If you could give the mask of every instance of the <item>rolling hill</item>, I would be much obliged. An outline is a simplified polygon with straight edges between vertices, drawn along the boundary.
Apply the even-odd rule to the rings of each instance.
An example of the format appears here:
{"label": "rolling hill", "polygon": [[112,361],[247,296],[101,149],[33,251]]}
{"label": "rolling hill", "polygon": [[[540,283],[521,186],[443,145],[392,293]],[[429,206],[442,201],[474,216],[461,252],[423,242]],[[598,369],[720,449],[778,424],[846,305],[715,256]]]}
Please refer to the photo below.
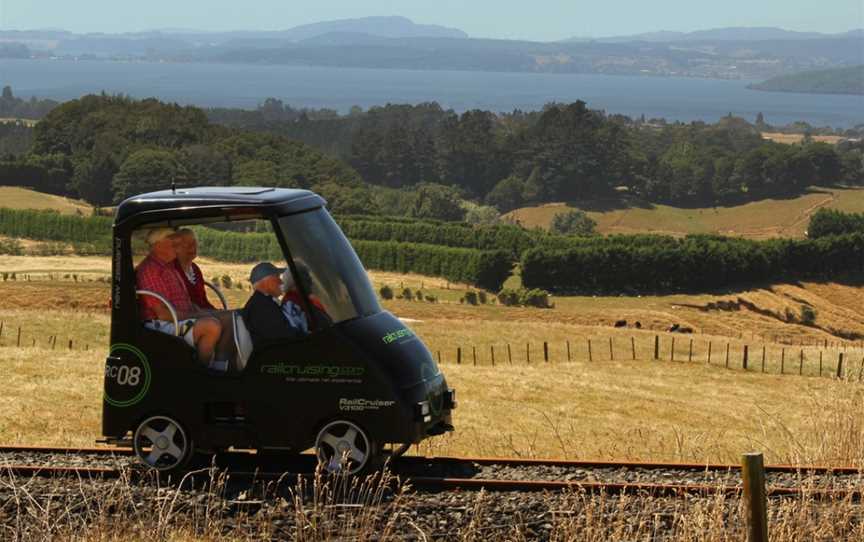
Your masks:
{"label": "rolling hill", "polygon": [[504,216],[526,227],[538,227],[547,228],[555,214],[564,212],[571,208],[580,208],[598,223],[598,231],[605,234],[657,233],[675,235],[684,235],[692,233],[711,233],[756,239],[783,237],[804,237],[810,216],[818,209],[824,207],[849,212],[864,212],[864,188],[814,188],[807,194],[797,198],[758,201],[731,207],[697,208],[681,208],[643,202],[633,199],[627,199],[585,202],[581,204],[553,203],[517,209]]}
{"label": "rolling hill", "polygon": [[864,65],[848,67],[804,72],[774,77],[761,83],[750,85],[751,89],[767,91],[809,93],[864,95]]}

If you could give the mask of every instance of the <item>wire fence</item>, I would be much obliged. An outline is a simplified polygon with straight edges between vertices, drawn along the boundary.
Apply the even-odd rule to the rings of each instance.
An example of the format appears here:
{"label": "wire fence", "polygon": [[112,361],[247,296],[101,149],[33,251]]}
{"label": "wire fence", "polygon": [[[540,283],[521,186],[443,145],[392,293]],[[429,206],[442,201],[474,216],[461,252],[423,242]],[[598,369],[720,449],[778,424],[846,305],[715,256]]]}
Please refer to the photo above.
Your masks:
{"label": "wire fence", "polygon": [[479,345],[473,344],[438,348],[433,342],[430,347],[439,364],[483,366],[532,365],[571,363],[592,363],[632,361],[694,363],[758,373],[806,376],[821,376],[860,380],[864,375],[864,347],[859,343],[843,342],[793,345],[770,343],[751,343],[740,339],[670,334],[594,336],[561,341],[532,341],[516,343],[506,342]]}
{"label": "wire fence", "polygon": [[14,326],[10,325],[4,321],[0,321],[0,347],[4,346],[27,347],[48,349],[52,350],[87,351],[91,350],[89,342],[83,341],[69,336],[62,337],[56,334],[41,334],[37,335],[26,331],[20,326]]}

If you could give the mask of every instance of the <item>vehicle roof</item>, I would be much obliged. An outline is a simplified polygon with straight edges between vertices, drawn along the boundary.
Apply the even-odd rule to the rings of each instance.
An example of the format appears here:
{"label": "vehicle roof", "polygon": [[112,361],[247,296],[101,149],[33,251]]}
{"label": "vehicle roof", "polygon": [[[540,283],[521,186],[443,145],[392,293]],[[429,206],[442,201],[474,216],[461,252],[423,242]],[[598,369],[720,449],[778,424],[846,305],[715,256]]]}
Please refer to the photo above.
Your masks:
{"label": "vehicle roof", "polygon": [[200,187],[171,189],[137,195],[124,200],[117,208],[115,214],[115,224],[119,224],[138,214],[165,211],[159,215],[171,214],[172,210],[178,214],[186,214],[195,209],[209,209],[273,207],[283,208],[288,212],[297,212],[322,206],[326,203],[320,196],[308,190],[264,187],[238,187]]}

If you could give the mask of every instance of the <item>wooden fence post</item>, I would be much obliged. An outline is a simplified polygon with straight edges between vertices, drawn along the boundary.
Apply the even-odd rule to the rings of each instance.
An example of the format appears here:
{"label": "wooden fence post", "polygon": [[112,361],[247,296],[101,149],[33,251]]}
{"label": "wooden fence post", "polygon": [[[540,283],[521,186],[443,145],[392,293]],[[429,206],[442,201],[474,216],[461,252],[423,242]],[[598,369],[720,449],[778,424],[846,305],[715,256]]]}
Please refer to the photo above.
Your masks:
{"label": "wooden fence post", "polygon": [[838,362],[836,376],[838,379],[842,378],[842,372],[844,355],[843,351],[839,353]]}
{"label": "wooden fence post", "polygon": [[472,349],[473,365],[475,366],[477,365],[476,346],[472,345]]}
{"label": "wooden fence post", "polygon": [[610,336],[609,341],[610,361],[614,361],[613,342],[613,338],[611,337]]}
{"label": "wooden fence post", "polygon": [[743,350],[743,356],[742,367],[744,371],[748,370],[749,345],[744,345]]}
{"label": "wooden fence post", "polygon": [[799,376],[803,375],[803,370],[804,356],[803,347],[800,351],[799,362]]}
{"label": "wooden fence post", "polygon": [[707,358],[707,364],[709,364],[710,366],[711,360],[712,347],[712,343],[709,339],[708,351]]}
{"label": "wooden fence post", "polygon": [[69,350],[72,350],[73,348],[73,341],[71,338],[69,341]]}
{"label": "wooden fence post", "polygon": [[438,364],[441,365],[441,352],[439,349],[437,352]]}
{"label": "wooden fence post", "polygon": [[589,339],[587,340],[588,352],[589,362],[593,361],[592,351],[591,340]]}
{"label": "wooden fence post", "polygon": [[4,326],[4,322],[2,321],[0,321],[0,339],[2,339],[2,337]]}
{"label": "wooden fence post", "polygon": [[742,456],[742,470],[743,490],[747,517],[746,522],[748,531],[747,542],[768,542],[767,501],[766,503],[765,474],[762,453],[747,453]]}
{"label": "wooden fence post", "polygon": [[691,338],[689,343],[689,347],[688,362],[692,362],[693,352],[693,339]]}
{"label": "wooden fence post", "polygon": [[631,336],[631,346],[632,356],[632,360],[636,360],[635,340],[635,338]]}
{"label": "wooden fence post", "polygon": [[725,366],[727,369],[729,366],[729,359],[730,345],[727,341],[726,347]]}
{"label": "wooden fence post", "polygon": [[[819,376],[821,377],[823,373],[823,352],[824,351],[820,350],[819,361]],[[826,342],[827,344],[827,339]]]}
{"label": "wooden fence post", "polygon": [[495,360],[494,345],[490,345],[490,353],[491,363],[494,368],[495,365]]}
{"label": "wooden fence post", "polygon": [[785,348],[781,348],[781,375],[784,374],[785,364]]}
{"label": "wooden fence post", "polygon": [[511,347],[509,343],[507,343],[507,347],[508,361],[511,366],[512,364],[512,356]]}
{"label": "wooden fence post", "polygon": [[17,329],[17,346],[20,347],[21,339],[21,330],[20,325]]}
{"label": "wooden fence post", "polygon": [[461,347],[457,347],[457,355],[456,357],[457,365],[460,365],[461,363]]}
{"label": "wooden fence post", "polygon": [[675,345],[675,337],[672,337],[671,342],[670,357],[670,361],[674,361]]}
{"label": "wooden fence post", "polygon": [[654,348],[654,359],[657,360],[659,359],[659,335],[655,335]]}
{"label": "wooden fence post", "polygon": [[568,362],[571,361],[570,343],[569,340],[566,340],[566,344],[567,360]]}
{"label": "wooden fence post", "polygon": [[530,343],[526,343],[526,363],[529,363],[530,365]]}
{"label": "wooden fence post", "polygon": [[764,371],[764,369],[766,357],[766,347],[767,346],[763,345],[762,352],[762,358],[761,362],[763,369],[763,373]]}
{"label": "wooden fence post", "polygon": [[548,342],[544,341],[543,345],[544,357],[544,361],[548,363],[549,362],[548,347]]}

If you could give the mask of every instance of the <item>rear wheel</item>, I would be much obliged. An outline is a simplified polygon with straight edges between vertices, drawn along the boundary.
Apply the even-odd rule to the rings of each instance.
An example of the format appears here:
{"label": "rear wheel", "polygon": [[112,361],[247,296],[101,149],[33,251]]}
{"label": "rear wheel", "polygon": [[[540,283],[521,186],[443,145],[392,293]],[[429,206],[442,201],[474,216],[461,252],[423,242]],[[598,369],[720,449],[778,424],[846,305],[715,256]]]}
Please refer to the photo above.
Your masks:
{"label": "rear wheel", "polygon": [[165,416],[154,416],[143,421],[135,431],[133,439],[133,447],[136,455],[145,466],[161,472],[177,471],[185,466],[192,454],[192,442],[188,435],[179,422]]}
{"label": "rear wheel", "polygon": [[315,441],[315,448],[318,461],[323,465],[325,470],[330,473],[354,474],[371,469],[377,462],[377,450],[374,442],[361,427],[351,421],[343,420],[339,420],[328,423],[320,430]]}

